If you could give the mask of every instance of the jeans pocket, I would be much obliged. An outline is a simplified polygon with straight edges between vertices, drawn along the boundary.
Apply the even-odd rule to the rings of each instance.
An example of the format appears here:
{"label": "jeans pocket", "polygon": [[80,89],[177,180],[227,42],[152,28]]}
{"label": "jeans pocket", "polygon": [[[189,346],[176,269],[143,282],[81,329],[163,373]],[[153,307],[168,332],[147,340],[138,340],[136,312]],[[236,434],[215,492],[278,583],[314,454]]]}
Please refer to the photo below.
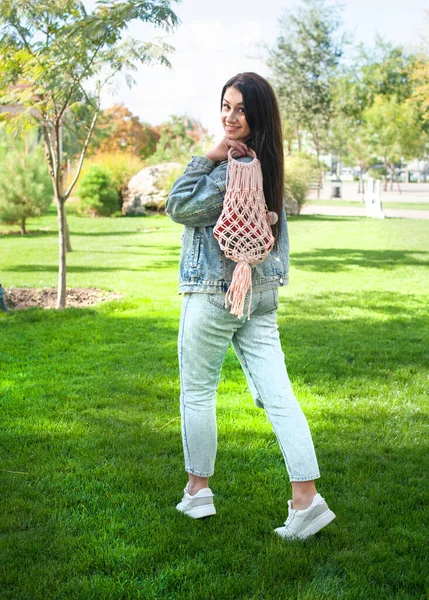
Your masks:
{"label": "jeans pocket", "polygon": [[278,307],[278,288],[275,288],[261,293],[261,299],[258,312],[260,314],[267,314],[272,313],[277,311]]}
{"label": "jeans pocket", "polygon": [[207,298],[209,302],[209,303],[218,308],[224,310],[229,310],[225,308],[225,294],[223,293],[214,293],[212,294],[207,294]]}

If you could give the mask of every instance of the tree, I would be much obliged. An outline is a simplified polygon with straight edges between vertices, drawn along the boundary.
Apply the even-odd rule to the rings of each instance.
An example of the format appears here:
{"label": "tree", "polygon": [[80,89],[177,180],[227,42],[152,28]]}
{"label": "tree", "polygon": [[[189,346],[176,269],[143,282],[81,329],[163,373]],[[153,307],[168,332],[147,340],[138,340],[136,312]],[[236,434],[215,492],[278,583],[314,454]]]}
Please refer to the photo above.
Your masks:
{"label": "tree", "polygon": [[385,42],[379,35],[376,39],[374,48],[368,49],[362,45],[359,46],[350,66],[342,70],[335,82],[336,104],[340,111],[357,122],[361,121],[363,111],[371,106],[377,96],[390,97],[395,96],[400,103],[412,96],[414,87],[412,76],[415,60],[415,56],[408,53],[402,45],[395,45],[389,42]]}
{"label": "tree", "polygon": [[[372,105],[362,113],[368,129],[368,136],[372,141],[374,149],[383,162],[386,170],[390,167],[392,174],[392,184],[396,172],[395,163],[415,157],[422,151],[424,142],[423,133],[419,116],[414,106],[408,101],[399,102],[396,97],[376,96]],[[387,178],[385,178],[385,190],[387,186]]]}
{"label": "tree", "polygon": [[155,152],[146,163],[151,164],[155,164],[165,162],[187,160],[191,152],[197,154],[204,151],[202,149],[207,139],[207,132],[198,121],[186,115],[180,116],[172,115],[168,121],[160,125],[156,129],[160,136]]}
{"label": "tree", "polygon": [[333,111],[332,100],[332,84],[342,52],[343,39],[335,41],[335,35],[339,27],[338,8],[326,5],[325,0],[303,0],[303,4],[293,11],[287,12],[280,20],[281,33],[277,40],[276,46],[270,50],[268,63],[273,73],[273,83],[277,93],[284,120],[289,123],[293,123],[299,152],[302,147],[302,132],[307,132],[311,137],[319,160],[323,135],[326,134]]}
{"label": "tree", "polygon": [[[81,0],[34,0],[30,3],[23,3],[18,0],[0,0],[0,103],[11,107],[8,118],[12,121],[25,118],[35,119],[41,128],[49,170],[52,180],[58,217],[59,239],[59,271],[57,308],[65,307],[66,292],[66,221],[65,204],[78,178],[100,109],[100,94],[120,71],[124,73],[130,86],[133,82],[130,72],[140,63],[158,62],[169,67],[165,54],[172,49],[164,44],[153,44],[132,39],[122,40],[123,32],[132,20],[140,20],[168,30],[177,25],[178,20],[171,7],[172,0],[98,0],[93,11],[88,13]],[[67,188],[63,177],[64,163],[62,149],[63,126],[66,116],[73,123],[74,111],[83,106],[90,112],[90,120],[82,123],[85,135],[80,148],[80,155],[75,174]],[[25,111],[14,115],[13,106],[22,107]]]}
{"label": "tree", "polygon": [[53,192],[52,185],[44,158],[43,149],[38,145],[33,136],[27,136],[26,140],[9,141],[7,151],[1,152],[0,171],[0,221],[9,224],[19,224],[23,235],[27,233],[26,222],[29,217],[36,217],[46,212],[53,200]]}
{"label": "tree", "polygon": [[[343,153],[346,163],[360,165],[361,175],[372,165],[381,160],[384,164],[385,188],[387,184],[387,174],[390,167],[392,174],[392,186],[395,172],[395,165],[402,160],[416,157],[422,150],[422,140],[423,126],[422,112],[417,106],[411,107],[411,100],[414,96],[415,83],[412,76],[415,71],[416,57],[406,52],[404,48],[384,41],[378,36],[374,49],[368,50],[361,45],[351,67],[343,69],[335,81],[334,92],[336,112],[332,127],[330,148],[335,151]],[[363,180],[358,187],[363,190]]]}
{"label": "tree", "polygon": [[110,108],[103,110],[100,116],[98,125],[95,131],[97,135],[97,142],[92,146],[99,152],[105,153],[114,152],[125,152],[130,153],[136,156],[147,157],[154,153],[160,136],[156,129],[146,124],[141,123],[138,117],[133,115],[131,111],[122,104],[117,104]]}

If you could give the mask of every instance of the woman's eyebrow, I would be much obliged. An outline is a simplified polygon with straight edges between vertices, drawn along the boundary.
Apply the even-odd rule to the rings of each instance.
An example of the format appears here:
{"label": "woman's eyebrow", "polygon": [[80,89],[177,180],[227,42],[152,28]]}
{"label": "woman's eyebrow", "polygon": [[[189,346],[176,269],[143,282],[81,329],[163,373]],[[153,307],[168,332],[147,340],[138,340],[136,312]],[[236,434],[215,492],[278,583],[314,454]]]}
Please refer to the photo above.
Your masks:
{"label": "woman's eyebrow", "polygon": [[[224,102],[230,105],[231,105],[231,102],[229,101],[225,98],[224,97],[223,102]],[[239,102],[238,104],[237,102],[237,106],[244,106],[244,103],[243,102]]]}

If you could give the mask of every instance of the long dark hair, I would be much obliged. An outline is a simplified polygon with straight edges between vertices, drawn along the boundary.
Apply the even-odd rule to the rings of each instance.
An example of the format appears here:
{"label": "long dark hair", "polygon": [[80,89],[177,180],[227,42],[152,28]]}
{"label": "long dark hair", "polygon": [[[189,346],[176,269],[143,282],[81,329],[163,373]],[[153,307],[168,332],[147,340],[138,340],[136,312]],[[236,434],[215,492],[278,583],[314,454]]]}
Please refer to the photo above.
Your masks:
{"label": "long dark hair", "polygon": [[224,95],[228,87],[233,87],[240,91],[242,95],[246,119],[251,132],[251,137],[246,142],[256,153],[262,167],[264,194],[268,209],[276,212],[279,217],[277,224],[273,226],[273,233],[277,238],[280,232],[284,190],[284,164],[283,143],[280,114],[276,96],[269,82],[258,74],[251,72],[244,72],[232,77],[223,87],[221,97],[221,108],[223,101]]}

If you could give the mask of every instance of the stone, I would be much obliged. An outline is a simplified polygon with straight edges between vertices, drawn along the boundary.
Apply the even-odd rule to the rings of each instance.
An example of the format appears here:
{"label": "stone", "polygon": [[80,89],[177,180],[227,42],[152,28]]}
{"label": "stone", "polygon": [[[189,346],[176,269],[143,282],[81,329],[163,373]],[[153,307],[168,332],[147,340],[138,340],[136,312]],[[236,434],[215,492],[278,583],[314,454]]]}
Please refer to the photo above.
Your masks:
{"label": "stone", "polygon": [[127,189],[123,195],[122,213],[125,215],[146,215],[148,210],[159,210],[164,207],[168,194],[168,190],[163,190],[159,184],[160,180],[167,176],[175,170],[179,172],[184,169],[180,163],[170,162],[146,167],[130,179]]}

